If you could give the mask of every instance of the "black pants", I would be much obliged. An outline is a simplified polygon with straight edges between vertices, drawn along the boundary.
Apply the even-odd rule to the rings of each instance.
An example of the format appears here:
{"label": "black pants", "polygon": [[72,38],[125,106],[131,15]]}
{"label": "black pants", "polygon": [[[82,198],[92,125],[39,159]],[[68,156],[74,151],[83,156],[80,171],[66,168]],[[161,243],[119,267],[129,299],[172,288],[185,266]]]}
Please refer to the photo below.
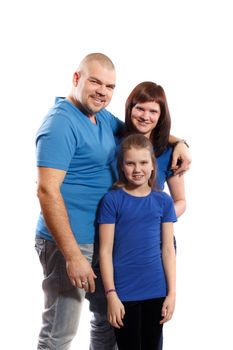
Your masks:
{"label": "black pants", "polygon": [[125,315],[123,320],[124,326],[119,329],[115,328],[115,331],[118,348],[120,350],[160,350],[160,340],[162,332],[162,326],[159,322],[161,319],[161,311],[164,300],[164,298],[155,298],[150,300],[123,302],[125,309]]}

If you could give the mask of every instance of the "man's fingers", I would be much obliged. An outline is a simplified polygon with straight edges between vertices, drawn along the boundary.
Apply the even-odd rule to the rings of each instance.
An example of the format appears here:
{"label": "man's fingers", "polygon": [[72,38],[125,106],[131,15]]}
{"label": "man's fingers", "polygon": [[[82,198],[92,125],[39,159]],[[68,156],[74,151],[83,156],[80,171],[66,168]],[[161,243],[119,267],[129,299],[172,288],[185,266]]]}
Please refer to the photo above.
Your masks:
{"label": "man's fingers", "polygon": [[182,162],[180,166],[173,169],[174,175],[182,175],[187,171],[188,171],[190,167],[188,162]]}
{"label": "man's fingers", "polygon": [[94,277],[89,277],[88,282],[89,288],[89,290],[92,294],[95,290],[95,284]]}

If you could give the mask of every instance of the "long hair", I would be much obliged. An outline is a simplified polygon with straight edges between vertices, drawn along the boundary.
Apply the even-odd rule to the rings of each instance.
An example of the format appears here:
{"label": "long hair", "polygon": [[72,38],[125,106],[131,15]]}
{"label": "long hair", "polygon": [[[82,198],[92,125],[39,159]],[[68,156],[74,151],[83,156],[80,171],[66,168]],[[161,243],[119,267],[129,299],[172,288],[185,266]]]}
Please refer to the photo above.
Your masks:
{"label": "long hair", "polygon": [[132,91],[128,97],[126,101],[125,108],[125,136],[126,136],[137,131],[132,123],[131,116],[132,109],[137,103],[154,102],[158,103],[160,107],[161,113],[157,124],[151,134],[150,139],[154,147],[155,155],[158,156],[163,153],[166,148],[168,144],[169,137],[171,125],[171,120],[167,102],[165,93],[162,87],[153,82],[146,81],[137,85]]}
{"label": "long hair", "polygon": [[119,179],[113,186],[113,188],[120,188],[125,186],[128,182],[122,169],[123,165],[125,152],[133,148],[138,149],[146,149],[150,152],[152,163],[154,168],[148,181],[148,185],[152,188],[154,189],[156,188],[155,183],[157,168],[156,161],[154,153],[153,146],[148,138],[141,134],[131,134],[124,139],[121,144],[120,147],[117,160]]}

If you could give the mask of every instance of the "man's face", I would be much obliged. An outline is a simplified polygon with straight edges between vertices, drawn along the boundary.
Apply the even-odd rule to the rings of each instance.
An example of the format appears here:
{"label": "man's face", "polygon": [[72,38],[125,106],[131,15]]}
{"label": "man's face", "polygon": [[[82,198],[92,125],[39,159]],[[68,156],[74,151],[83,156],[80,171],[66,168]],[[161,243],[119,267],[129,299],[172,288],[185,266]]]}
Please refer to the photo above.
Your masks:
{"label": "man's face", "polygon": [[96,62],[91,62],[85,65],[81,71],[75,74],[77,75],[74,77],[75,93],[75,97],[77,101],[81,106],[84,111],[87,115],[92,116],[104,108],[110,103],[113,93],[115,86],[115,70],[106,67],[95,61]]}

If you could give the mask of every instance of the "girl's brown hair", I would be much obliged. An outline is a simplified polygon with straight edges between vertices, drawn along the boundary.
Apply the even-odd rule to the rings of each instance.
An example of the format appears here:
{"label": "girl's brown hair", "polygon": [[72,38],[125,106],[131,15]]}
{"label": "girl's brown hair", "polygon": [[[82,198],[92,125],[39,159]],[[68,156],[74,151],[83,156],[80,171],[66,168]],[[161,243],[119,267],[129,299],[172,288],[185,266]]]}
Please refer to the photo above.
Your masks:
{"label": "girl's brown hair", "polygon": [[151,176],[148,182],[149,186],[154,189],[155,189],[155,181],[157,169],[156,161],[154,153],[153,146],[148,138],[141,134],[132,134],[128,136],[122,141],[118,155],[118,169],[119,179],[113,186],[113,188],[121,188],[125,186],[128,182],[122,169],[123,165],[124,157],[125,152],[133,148],[138,149],[147,149],[150,153],[153,166],[154,170],[152,171]]}

